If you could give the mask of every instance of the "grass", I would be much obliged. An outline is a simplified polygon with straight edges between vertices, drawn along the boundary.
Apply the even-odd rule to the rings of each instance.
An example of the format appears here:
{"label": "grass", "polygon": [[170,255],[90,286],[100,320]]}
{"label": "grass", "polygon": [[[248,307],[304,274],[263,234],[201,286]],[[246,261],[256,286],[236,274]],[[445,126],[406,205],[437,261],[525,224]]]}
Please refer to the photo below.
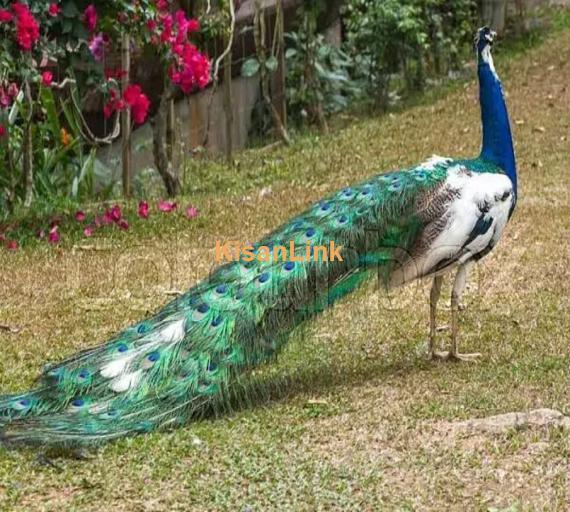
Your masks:
{"label": "grass", "polygon": [[[570,415],[570,347],[568,343],[570,296],[568,154],[570,64],[564,56],[570,44],[570,29],[564,27],[529,51],[500,59],[497,65],[507,91],[520,170],[520,203],[499,247],[471,274],[461,322],[463,350],[484,352],[480,364],[435,364],[425,361],[429,282],[398,289],[391,300],[369,288],[342,302],[293,339],[278,361],[260,372],[267,381],[277,383],[251,405],[219,418],[198,422],[175,432],[123,440],[98,451],[86,462],[63,459],[59,470],[38,465],[33,451],[0,452],[0,510],[166,510],[491,510],[566,510],[570,499],[570,435],[554,428],[469,436],[450,435],[445,426],[457,420],[549,406]],[[328,136],[303,138],[290,148],[244,152],[234,174],[247,180],[243,189],[222,177],[208,177],[229,194],[207,189],[195,200],[203,213],[197,223],[166,215],[133,226],[133,236],[113,231],[91,240],[86,250],[73,237],[57,249],[33,244],[16,253],[0,252],[0,323],[21,328],[18,333],[0,332],[4,355],[0,361],[0,389],[7,391],[30,386],[41,365],[99,341],[169,300],[169,290],[183,289],[206,275],[212,264],[215,239],[254,239],[328,192],[380,170],[398,168],[420,161],[433,152],[461,157],[476,154],[479,144],[479,118],[476,82],[470,81],[432,102],[420,104],[389,117],[361,119]],[[256,188],[271,182],[274,186],[269,197],[260,197]],[[439,323],[450,322],[444,301]]]}

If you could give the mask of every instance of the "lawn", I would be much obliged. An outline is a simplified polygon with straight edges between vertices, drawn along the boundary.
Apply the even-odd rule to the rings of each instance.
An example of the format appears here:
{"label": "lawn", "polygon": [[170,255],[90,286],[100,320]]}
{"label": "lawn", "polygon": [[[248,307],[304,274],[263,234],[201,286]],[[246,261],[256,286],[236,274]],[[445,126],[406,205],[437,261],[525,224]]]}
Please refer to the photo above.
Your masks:
{"label": "lawn", "polygon": [[[566,510],[570,501],[570,431],[557,428],[512,429],[498,434],[465,434],[453,428],[455,421],[547,407],[570,415],[570,206],[569,199],[570,111],[570,29],[565,27],[528,51],[498,59],[512,120],[520,173],[519,206],[499,246],[471,275],[461,322],[461,350],[483,352],[483,358],[476,364],[433,363],[426,360],[429,283],[420,283],[386,294],[371,286],[343,301],[296,336],[275,363],[258,371],[256,377],[266,383],[265,392],[254,394],[249,402],[220,417],[204,420],[177,431],[124,440],[91,453],[89,461],[58,459],[58,468],[39,465],[35,451],[0,451],[0,510],[8,510],[372,510]],[[216,185],[225,195],[197,182],[194,200],[202,214],[195,221],[164,215],[134,227],[129,234],[116,230],[83,242],[77,236],[55,248],[35,243],[15,253],[0,250],[0,323],[20,328],[16,334],[1,330],[0,390],[11,391],[30,385],[45,361],[55,360],[102,340],[171,299],[173,293],[204,277],[214,264],[215,240],[253,240],[328,192],[374,173],[415,163],[434,153],[462,157],[477,154],[480,134],[476,81],[472,80],[429,101],[387,116],[349,119],[330,135],[301,137],[292,147],[245,151],[232,171],[219,172]],[[448,294],[438,317],[442,325],[449,323]],[[203,173],[220,170],[221,164],[203,166]],[[260,187],[270,183],[271,190],[259,195]],[[441,331],[441,342],[447,342],[449,331]]]}

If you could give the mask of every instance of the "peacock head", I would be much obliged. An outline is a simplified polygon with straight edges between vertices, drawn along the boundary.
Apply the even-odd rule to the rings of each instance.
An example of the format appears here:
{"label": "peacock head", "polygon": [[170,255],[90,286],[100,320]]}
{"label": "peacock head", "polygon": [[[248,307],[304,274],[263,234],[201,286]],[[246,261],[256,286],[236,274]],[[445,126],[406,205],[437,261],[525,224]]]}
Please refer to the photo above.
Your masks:
{"label": "peacock head", "polygon": [[491,30],[489,27],[486,26],[479,29],[476,34],[475,39],[475,46],[479,55],[482,55],[489,51],[493,43],[496,36],[496,32]]}

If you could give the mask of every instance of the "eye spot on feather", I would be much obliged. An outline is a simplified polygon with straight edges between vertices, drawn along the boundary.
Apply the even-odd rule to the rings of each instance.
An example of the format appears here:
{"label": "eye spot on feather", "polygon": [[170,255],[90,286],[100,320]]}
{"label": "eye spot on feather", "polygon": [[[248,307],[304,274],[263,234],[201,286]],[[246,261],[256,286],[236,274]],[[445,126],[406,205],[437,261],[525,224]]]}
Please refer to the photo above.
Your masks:
{"label": "eye spot on feather", "polygon": [[295,263],[291,261],[287,261],[283,266],[284,269],[289,272],[295,268]]}
{"label": "eye spot on feather", "polygon": [[140,334],[144,334],[148,330],[148,326],[147,325],[143,323],[144,324],[140,324],[137,328],[137,332]]}
{"label": "eye spot on feather", "polygon": [[425,181],[427,177],[427,175],[425,171],[415,171],[413,174],[414,177],[416,181]]}
{"label": "eye spot on feather", "polygon": [[160,355],[159,352],[155,351],[153,352],[152,352],[147,356],[147,360],[152,363],[153,363],[159,360],[160,359]]}
{"label": "eye spot on feather", "polygon": [[217,365],[215,362],[211,361],[208,363],[207,370],[210,372],[212,372],[216,370],[218,366]]}
{"label": "eye spot on feather", "polygon": [[117,346],[117,351],[121,353],[123,353],[127,351],[128,350],[128,346],[124,343],[122,343]]}
{"label": "eye spot on feather", "polygon": [[213,328],[217,327],[222,324],[223,319],[221,316],[217,316],[214,320],[212,320],[211,325]]}
{"label": "eye spot on feather", "polygon": [[80,382],[84,382],[88,380],[90,376],[90,372],[86,369],[82,369],[78,374],[77,376],[77,380]]}
{"label": "eye spot on feather", "polygon": [[220,285],[216,287],[216,293],[219,295],[225,295],[228,289],[226,285]]}
{"label": "eye spot on feather", "polygon": [[342,191],[342,195],[346,198],[348,198],[352,196],[353,194],[353,192],[351,188],[347,188]]}
{"label": "eye spot on feather", "polygon": [[111,409],[107,411],[101,414],[100,413],[100,418],[103,419],[112,419],[116,418],[119,414],[119,412],[117,410]]}
{"label": "eye spot on feather", "polygon": [[71,403],[72,406],[78,408],[84,407],[85,403],[84,399],[80,398],[75,398]]}
{"label": "eye spot on feather", "polygon": [[206,314],[209,310],[210,308],[208,304],[204,303],[202,303],[197,307],[197,311],[202,314]]}
{"label": "eye spot on feather", "polygon": [[313,237],[315,235],[316,231],[314,228],[310,228],[305,232],[305,236],[308,238],[309,238]]}
{"label": "eye spot on feather", "polygon": [[348,221],[348,217],[346,215],[342,215],[338,218],[338,222],[341,224],[343,224],[347,222]]}
{"label": "eye spot on feather", "polygon": [[267,282],[270,278],[270,274],[268,272],[264,272],[258,277],[258,281],[262,284]]}
{"label": "eye spot on feather", "polygon": [[403,187],[402,183],[398,181],[394,182],[392,184],[388,186],[388,190],[393,191],[398,191],[402,189]]}
{"label": "eye spot on feather", "polygon": [[160,358],[160,353],[157,351],[153,351],[148,354],[143,361],[141,365],[141,367],[145,370],[149,369],[149,368],[153,367]]}
{"label": "eye spot on feather", "polygon": [[327,202],[323,203],[322,203],[320,207],[320,210],[324,212],[329,211],[331,208],[331,204]]}

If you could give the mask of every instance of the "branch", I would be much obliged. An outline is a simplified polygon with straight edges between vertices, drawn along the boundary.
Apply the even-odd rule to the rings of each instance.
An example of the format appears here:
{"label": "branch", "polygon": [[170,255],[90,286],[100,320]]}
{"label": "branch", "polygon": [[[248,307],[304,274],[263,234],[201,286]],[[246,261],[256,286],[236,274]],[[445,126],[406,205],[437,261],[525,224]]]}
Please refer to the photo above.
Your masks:
{"label": "branch", "polygon": [[234,0],[228,0],[231,20],[230,27],[230,31],[228,37],[228,43],[221,55],[219,55],[214,64],[214,72],[212,78],[212,86],[208,100],[205,130],[203,140],[202,146],[206,146],[208,142],[211,116],[211,108],[214,95],[216,91],[219,79],[219,68],[221,63],[230,52],[232,47],[235,28],[235,15]]}

